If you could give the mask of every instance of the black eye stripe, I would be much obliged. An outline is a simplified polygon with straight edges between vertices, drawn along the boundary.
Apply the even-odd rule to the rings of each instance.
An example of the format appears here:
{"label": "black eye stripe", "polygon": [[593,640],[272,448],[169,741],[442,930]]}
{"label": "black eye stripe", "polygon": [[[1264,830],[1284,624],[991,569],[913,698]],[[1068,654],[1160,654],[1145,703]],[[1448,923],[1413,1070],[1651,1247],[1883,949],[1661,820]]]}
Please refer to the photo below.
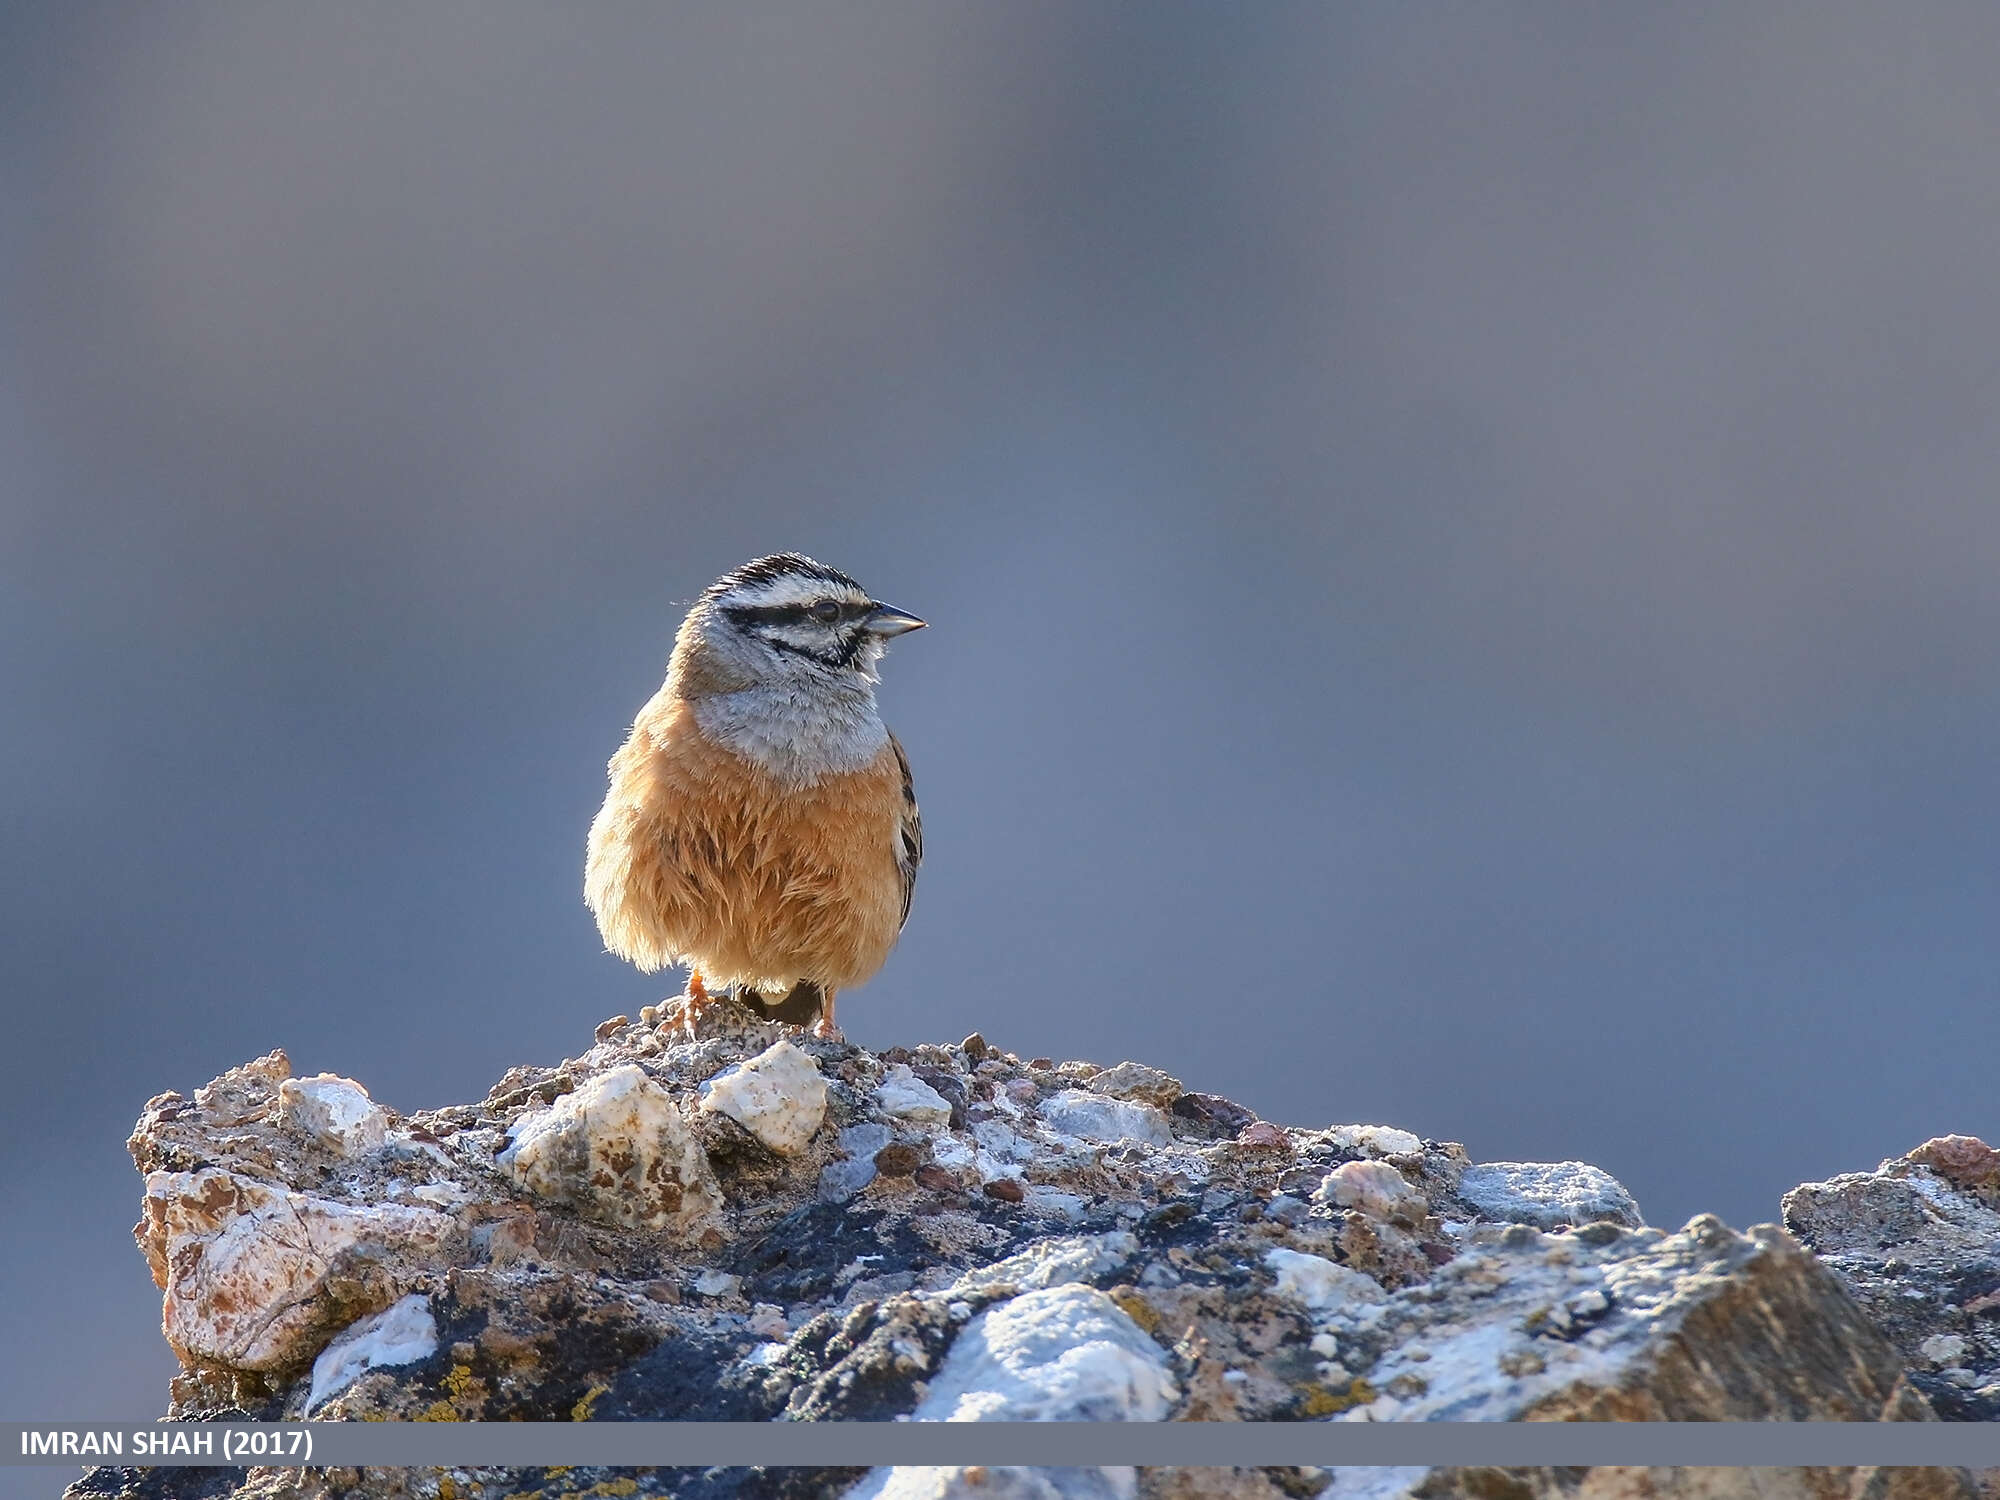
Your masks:
{"label": "black eye stripe", "polygon": [[[813,612],[818,605],[829,601],[761,606],[737,605],[726,606],[724,611],[734,622],[746,627],[759,624],[789,624],[822,623],[815,619]],[[844,601],[832,601],[839,605],[839,620],[857,619],[867,612],[867,606]]]}

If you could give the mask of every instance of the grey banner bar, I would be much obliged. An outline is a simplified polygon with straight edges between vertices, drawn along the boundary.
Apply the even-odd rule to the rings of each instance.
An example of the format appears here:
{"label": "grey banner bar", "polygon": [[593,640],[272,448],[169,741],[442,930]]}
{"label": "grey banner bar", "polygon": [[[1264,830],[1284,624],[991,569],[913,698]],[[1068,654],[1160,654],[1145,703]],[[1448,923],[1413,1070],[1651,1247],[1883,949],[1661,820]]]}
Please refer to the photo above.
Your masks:
{"label": "grey banner bar", "polygon": [[0,1424],[0,1458],[7,1464],[450,1466],[1034,1465],[1261,1465],[1728,1466],[1909,1466],[2000,1467],[2000,1424],[1862,1423],[1532,1423],[1519,1424],[1173,1423],[607,1423],[489,1423],[139,1424]]}

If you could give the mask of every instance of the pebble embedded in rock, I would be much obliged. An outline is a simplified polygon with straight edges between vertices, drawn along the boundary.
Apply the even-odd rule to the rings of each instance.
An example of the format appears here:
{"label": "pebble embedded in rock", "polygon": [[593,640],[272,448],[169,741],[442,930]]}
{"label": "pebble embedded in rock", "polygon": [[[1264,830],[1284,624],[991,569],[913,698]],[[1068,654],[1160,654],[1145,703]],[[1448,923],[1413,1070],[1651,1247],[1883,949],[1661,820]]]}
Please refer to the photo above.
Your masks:
{"label": "pebble embedded in rock", "polygon": [[1412,1157],[1420,1155],[1422,1150],[1421,1139],[1409,1131],[1381,1125],[1336,1126],[1328,1132],[1329,1141],[1340,1150],[1358,1152],[1369,1157]]}
{"label": "pebble embedded in rock", "polygon": [[1078,1283],[1029,1291],[980,1315],[963,1330],[910,1419],[918,1421],[1155,1421],[1163,1419],[1177,1394],[1164,1351],[1105,1293]]}
{"label": "pebble embedded in rock", "polygon": [[632,1063],[595,1076],[548,1107],[521,1116],[509,1132],[509,1144],[496,1160],[518,1184],[541,1198],[568,1203],[598,1222],[630,1228],[694,1230],[721,1204],[721,1194],[705,1155],[678,1103]]}
{"label": "pebble embedded in rock", "polygon": [[1380,1285],[1365,1275],[1319,1256],[1276,1247],[1265,1252],[1265,1264],[1275,1275],[1274,1293],[1295,1299],[1314,1311],[1324,1311],[1348,1302],[1381,1303],[1387,1296]]}
{"label": "pebble embedded in rock", "polygon": [[1106,1142],[1131,1141],[1154,1146],[1171,1145],[1172,1135],[1165,1114],[1154,1106],[1101,1096],[1078,1089],[1065,1089],[1041,1104],[1042,1119],[1055,1131],[1086,1140]]}
{"label": "pebble embedded in rock", "polygon": [[1018,1204],[1024,1201],[1026,1196],[1025,1189],[1019,1181],[1009,1178],[998,1178],[984,1184],[983,1191],[986,1196],[1001,1201]]}
{"label": "pebble embedded in rock", "polygon": [[919,1126],[947,1126],[952,1116],[952,1104],[936,1090],[917,1076],[906,1063],[895,1063],[888,1068],[877,1091],[878,1106],[883,1113]]}
{"label": "pebble embedded in rock", "polygon": [[1127,1060],[1090,1077],[1084,1085],[1089,1091],[1111,1097],[1132,1100],[1162,1108],[1170,1106],[1185,1090],[1180,1081],[1159,1069]]}
{"label": "pebble embedded in rock", "polygon": [[924,1157],[917,1147],[906,1143],[893,1143],[878,1150],[873,1157],[874,1168],[885,1177],[911,1177],[924,1163]]}
{"label": "pebble embedded in rock", "polygon": [[371,1368],[406,1365],[428,1358],[438,1347],[438,1331],[427,1296],[412,1293],[381,1312],[357,1322],[336,1336],[315,1360],[305,1406],[308,1414],[352,1383]]}
{"label": "pebble embedded in rock", "polygon": [[735,1296],[741,1285],[741,1277],[710,1268],[700,1272],[694,1279],[693,1288],[697,1294],[712,1298]]}
{"label": "pebble embedded in rock", "polygon": [[359,1083],[328,1072],[309,1077],[284,1079],[277,1086],[278,1110],[283,1121],[305,1136],[344,1155],[358,1155],[381,1147],[387,1139],[388,1116]]}
{"label": "pebble embedded in rock", "polygon": [[736,1120],[773,1151],[786,1156],[801,1155],[826,1116],[827,1086],[813,1059],[787,1038],[744,1062],[723,1070],[701,1086],[701,1108]]}
{"label": "pebble embedded in rock", "polygon": [[918,1167],[913,1176],[914,1183],[930,1192],[944,1194],[957,1192],[960,1188],[960,1181],[956,1175],[944,1168],[934,1164]]}
{"label": "pebble embedded in rock", "polygon": [[1427,1213],[1429,1205],[1422,1192],[1407,1182],[1400,1172],[1386,1161],[1365,1160],[1344,1163],[1330,1174],[1314,1196],[1321,1201],[1331,1201],[1343,1207],[1356,1209],[1372,1218],[1409,1225],[1420,1223]]}
{"label": "pebble embedded in rock", "polygon": [[1263,1150],[1287,1149],[1290,1145],[1289,1135],[1280,1127],[1267,1121],[1256,1120],[1243,1127],[1236,1136],[1237,1145],[1252,1149]]}

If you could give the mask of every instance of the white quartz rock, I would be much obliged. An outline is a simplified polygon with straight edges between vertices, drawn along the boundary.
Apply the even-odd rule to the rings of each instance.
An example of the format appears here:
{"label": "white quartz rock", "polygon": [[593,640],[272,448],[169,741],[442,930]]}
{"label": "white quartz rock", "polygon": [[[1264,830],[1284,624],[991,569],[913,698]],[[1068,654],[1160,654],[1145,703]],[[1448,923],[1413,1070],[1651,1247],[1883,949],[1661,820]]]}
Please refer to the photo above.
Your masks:
{"label": "white quartz rock", "polygon": [[1314,1195],[1320,1202],[1330,1201],[1342,1207],[1353,1208],[1377,1220],[1398,1220],[1412,1224],[1422,1221],[1429,1209],[1428,1201],[1420,1190],[1410,1184],[1395,1167],[1382,1160],[1364,1160],[1344,1163],[1331,1172]]}
{"label": "white quartz rock", "polygon": [[1265,1252],[1265,1264],[1276,1276],[1275,1294],[1296,1299],[1313,1311],[1323,1311],[1348,1302],[1382,1303],[1388,1296],[1380,1285],[1362,1273],[1315,1255],[1275,1247]]}
{"label": "white quartz rock", "polygon": [[336,1262],[351,1247],[370,1246],[373,1266],[399,1292],[439,1263],[456,1256],[465,1234],[455,1219],[432,1209],[394,1204],[352,1205],[213,1167],[192,1173],[154,1172],[147,1179],[139,1241],[163,1293],[163,1332],[185,1362],[222,1364],[251,1370],[275,1370],[302,1362],[323,1337],[331,1311],[327,1283]]}
{"label": "white quartz rock", "polygon": [[944,1126],[951,1120],[950,1102],[911,1071],[907,1065],[898,1063],[889,1067],[877,1092],[879,1106],[884,1114],[921,1126]]}
{"label": "white quartz rock", "polygon": [[802,1153],[826,1116],[827,1086],[813,1059],[789,1040],[782,1040],[751,1059],[723,1070],[701,1086],[701,1109],[731,1117],[778,1154],[792,1156]]}
{"label": "white quartz rock", "polygon": [[687,1232],[718,1208],[722,1198],[705,1154],[677,1103],[636,1065],[625,1065],[594,1077],[577,1090],[516,1121],[497,1163],[523,1188],[543,1198],[571,1204],[588,1217],[613,1226]]}
{"label": "white quartz rock", "polygon": [[309,1077],[286,1079],[278,1083],[277,1098],[281,1118],[296,1131],[345,1155],[361,1155],[386,1143],[388,1116],[359,1083],[328,1072]]}
{"label": "white quartz rock", "polygon": [[1162,1421],[1177,1393],[1163,1351],[1104,1292],[1071,1282],[1028,1292],[981,1314],[960,1335],[911,1419],[922,1421]]}
{"label": "white quartz rock", "polygon": [[1165,1112],[1151,1105],[1098,1095],[1080,1090],[1062,1090],[1043,1103],[1041,1110],[1042,1118],[1052,1130],[1085,1140],[1105,1142],[1128,1140],[1159,1146],[1172,1145],[1172,1134]]}
{"label": "white quartz rock", "polygon": [[306,1411],[310,1413],[373,1367],[408,1365],[428,1357],[438,1348],[438,1332],[427,1296],[411,1293],[378,1314],[360,1320],[335,1337],[314,1363]]}

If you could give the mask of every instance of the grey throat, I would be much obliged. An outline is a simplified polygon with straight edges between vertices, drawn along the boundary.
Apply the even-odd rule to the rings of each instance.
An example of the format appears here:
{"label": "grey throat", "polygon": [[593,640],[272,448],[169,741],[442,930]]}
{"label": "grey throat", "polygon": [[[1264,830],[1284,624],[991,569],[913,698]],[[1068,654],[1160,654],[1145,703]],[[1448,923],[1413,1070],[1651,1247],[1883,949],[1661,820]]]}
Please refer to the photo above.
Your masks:
{"label": "grey throat", "polygon": [[756,763],[790,785],[810,786],[831,775],[860,770],[870,764],[888,742],[888,732],[879,716],[871,685],[857,682],[855,689],[818,683],[811,692],[792,685],[760,684],[734,692],[703,696],[693,705],[697,722],[705,736]]}

